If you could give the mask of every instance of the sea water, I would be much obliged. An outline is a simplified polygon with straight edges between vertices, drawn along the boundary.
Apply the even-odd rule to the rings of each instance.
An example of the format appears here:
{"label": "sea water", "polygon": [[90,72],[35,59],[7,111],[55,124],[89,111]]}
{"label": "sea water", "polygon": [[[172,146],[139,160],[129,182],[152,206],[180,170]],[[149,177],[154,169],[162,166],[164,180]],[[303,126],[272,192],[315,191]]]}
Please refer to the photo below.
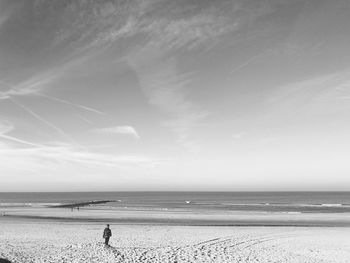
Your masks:
{"label": "sea water", "polygon": [[0,193],[0,206],[55,206],[65,204],[72,204],[96,201],[111,201],[105,204],[106,208],[121,208],[151,210],[170,210],[174,209],[187,210],[214,210],[237,211],[296,212],[309,213],[307,212],[336,213],[350,212],[350,192],[39,192],[33,192],[27,193],[21,192],[11,193]]}

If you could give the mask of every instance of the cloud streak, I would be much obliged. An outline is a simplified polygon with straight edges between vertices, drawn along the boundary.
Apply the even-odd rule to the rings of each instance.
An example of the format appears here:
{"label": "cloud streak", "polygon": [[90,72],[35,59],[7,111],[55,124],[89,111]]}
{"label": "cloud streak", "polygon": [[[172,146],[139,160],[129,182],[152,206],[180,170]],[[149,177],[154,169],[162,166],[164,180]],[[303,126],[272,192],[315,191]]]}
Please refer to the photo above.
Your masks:
{"label": "cloud streak", "polygon": [[121,135],[127,135],[132,137],[136,139],[140,139],[140,137],[138,133],[134,127],[130,126],[116,126],[114,127],[109,127],[97,129],[94,129],[93,132],[101,134],[114,135],[114,134]]}
{"label": "cloud streak", "polygon": [[269,49],[258,54],[253,56],[241,64],[237,66],[232,69],[231,73],[234,74],[248,66],[253,63],[257,61],[264,56],[273,51]]}
{"label": "cloud streak", "polygon": [[62,164],[71,164],[77,163],[94,166],[107,167],[122,167],[126,168],[130,167],[129,165],[153,166],[166,161],[165,159],[153,158],[137,155],[122,155],[95,153],[76,149],[69,146],[44,146],[39,148],[14,149],[12,148],[0,149],[0,156],[7,159],[9,161],[8,166],[14,165],[16,167],[23,162],[27,163],[29,167],[22,166],[24,170],[32,167],[41,166],[42,163],[51,163],[48,168],[50,169]]}
{"label": "cloud streak", "polygon": [[[28,146],[37,147],[43,147],[43,145],[38,144],[34,143],[21,139],[9,135],[7,134],[14,130],[14,126],[10,124],[2,122],[0,122],[0,138],[4,139],[7,141],[9,141],[17,143]],[[7,146],[6,148],[8,148]]]}
{"label": "cloud streak", "polygon": [[279,107],[285,111],[298,112],[302,111],[307,114],[312,112],[320,114],[336,110],[337,111],[346,111],[349,109],[347,105],[338,101],[339,98],[346,97],[350,95],[349,89],[348,88],[350,84],[350,71],[342,71],[335,73],[314,77],[306,80],[286,85],[278,88],[268,100],[268,103],[275,107]]}
{"label": "cloud streak", "polygon": [[56,74],[51,74],[48,76],[39,78],[35,78],[32,80],[27,81],[14,86],[7,83],[3,81],[0,81],[0,84],[8,88],[8,90],[4,91],[0,91],[0,100],[9,99],[10,97],[21,96],[40,96],[64,104],[68,105],[87,111],[102,115],[106,115],[106,113],[93,108],[66,100],[44,93],[43,91],[53,80],[57,78],[57,76],[53,76]]}
{"label": "cloud streak", "polygon": [[52,96],[42,93],[37,93],[35,94],[49,99],[52,100],[68,105],[82,109],[86,111],[87,111],[102,115],[106,115],[107,114],[103,112],[90,107],[85,106],[80,104],[75,103],[62,99]]}
{"label": "cloud streak", "polygon": [[9,98],[13,103],[21,108],[36,119],[45,124],[60,134],[64,137],[69,139],[70,141],[70,136],[61,129],[52,123],[48,121],[42,117],[38,114],[33,111],[29,108],[18,102],[12,98]]}

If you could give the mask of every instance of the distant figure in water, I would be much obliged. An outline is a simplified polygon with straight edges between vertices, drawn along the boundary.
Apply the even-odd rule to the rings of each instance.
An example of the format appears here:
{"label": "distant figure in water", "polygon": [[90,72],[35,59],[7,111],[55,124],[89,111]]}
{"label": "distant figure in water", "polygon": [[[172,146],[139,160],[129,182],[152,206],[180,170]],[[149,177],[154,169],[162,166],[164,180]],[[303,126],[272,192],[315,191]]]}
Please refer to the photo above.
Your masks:
{"label": "distant figure in water", "polygon": [[110,228],[109,229],[110,225],[108,224],[107,223],[105,230],[104,228],[103,237],[105,240],[105,245],[108,245],[110,237],[112,236],[112,232]]}

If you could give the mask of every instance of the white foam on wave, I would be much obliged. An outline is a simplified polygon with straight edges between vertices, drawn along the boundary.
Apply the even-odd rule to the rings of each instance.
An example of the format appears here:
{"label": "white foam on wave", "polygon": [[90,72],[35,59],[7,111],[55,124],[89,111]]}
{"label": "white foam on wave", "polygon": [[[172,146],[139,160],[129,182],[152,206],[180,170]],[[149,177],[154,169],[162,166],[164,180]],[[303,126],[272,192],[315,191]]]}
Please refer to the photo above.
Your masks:
{"label": "white foam on wave", "polygon": [[344,205],[342,204],[332,204],[324,203],[326,204],[321,204],[321,206],[328,207],[340,207]]}

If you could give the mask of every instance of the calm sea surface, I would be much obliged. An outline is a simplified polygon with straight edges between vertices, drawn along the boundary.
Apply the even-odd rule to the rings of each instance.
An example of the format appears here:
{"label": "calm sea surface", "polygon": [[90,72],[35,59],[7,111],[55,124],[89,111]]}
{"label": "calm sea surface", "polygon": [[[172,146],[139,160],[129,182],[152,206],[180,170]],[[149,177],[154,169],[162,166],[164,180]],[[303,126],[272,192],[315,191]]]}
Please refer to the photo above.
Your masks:
{"label": "calm sea surface", "polygon": [[52,192],[48,193],[0,193],[0,206],[15,205],[24,204],[28,205],[39,204],[70,204],[100,200],[108,200],[113,201],[104,205],[107,207],[117,208],[142,209],[169,209],[208,210],[247,211],[315,212],[334,213],[350,212],[350,192]]}

